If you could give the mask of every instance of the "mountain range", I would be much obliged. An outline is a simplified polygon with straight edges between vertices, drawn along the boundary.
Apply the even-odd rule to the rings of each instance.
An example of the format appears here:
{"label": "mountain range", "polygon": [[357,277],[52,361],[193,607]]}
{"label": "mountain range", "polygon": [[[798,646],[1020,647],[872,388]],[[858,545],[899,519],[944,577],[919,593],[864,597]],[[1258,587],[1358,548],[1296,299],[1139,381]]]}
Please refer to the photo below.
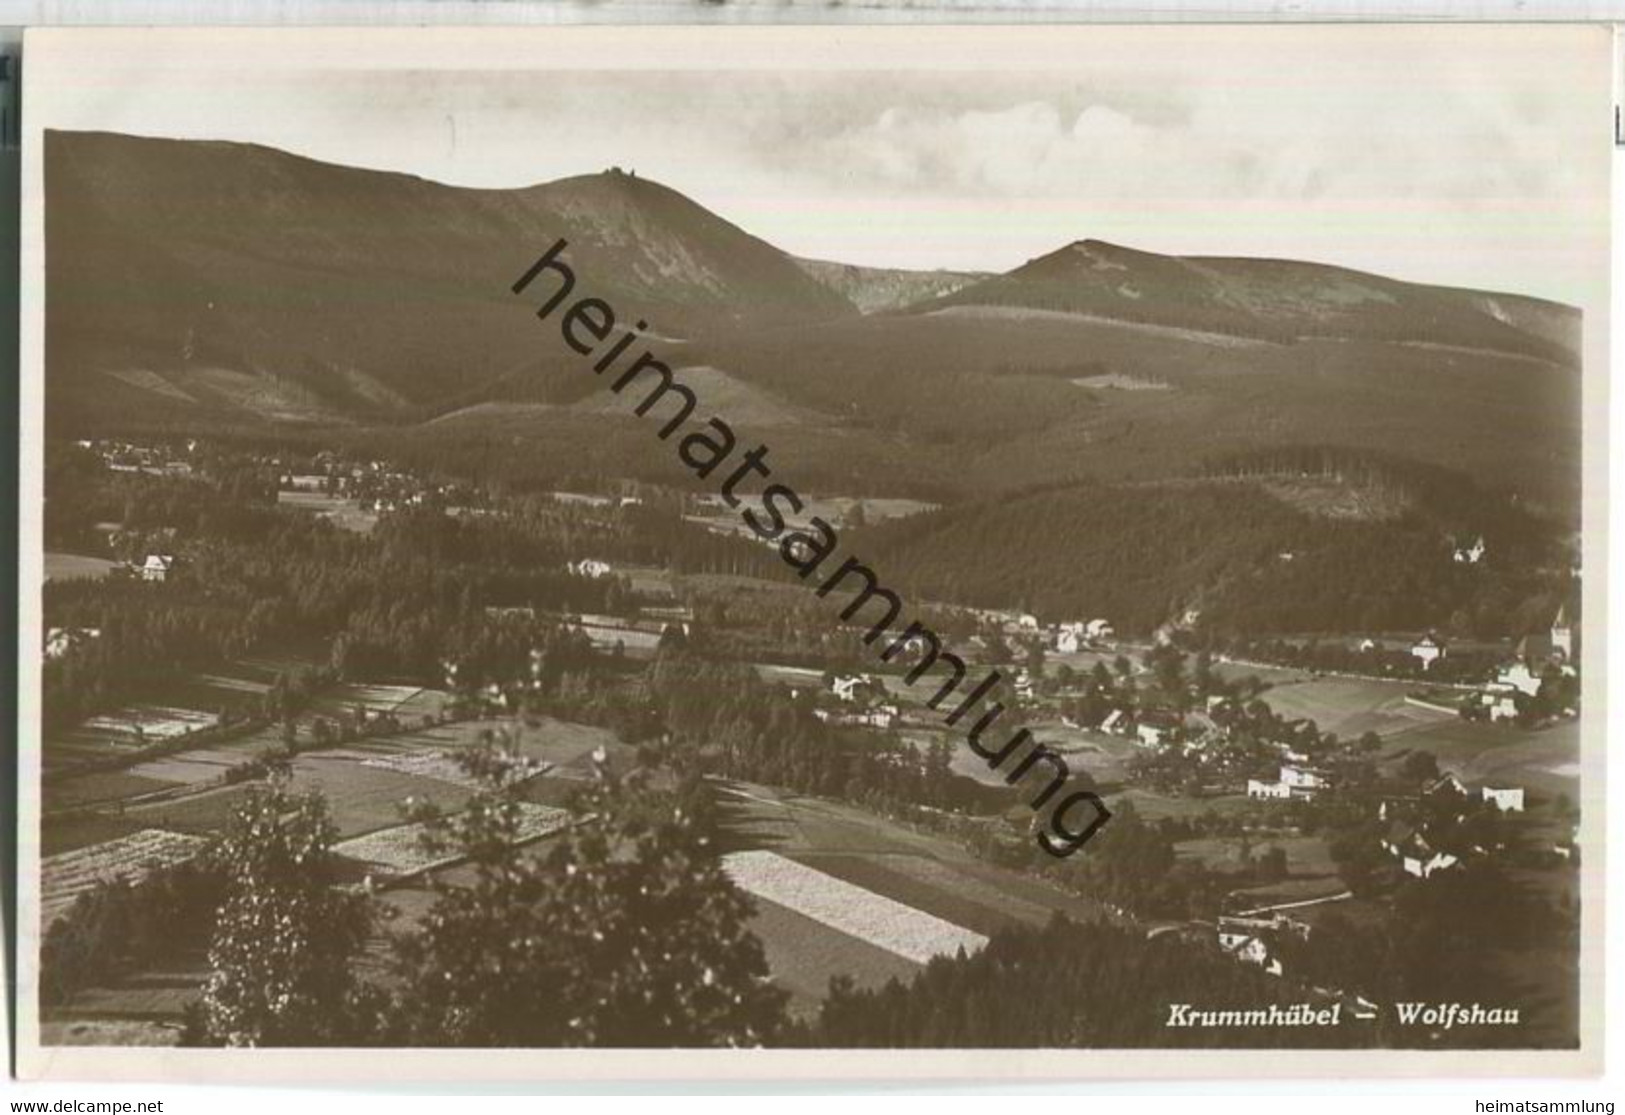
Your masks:
{"label": "mountain range", "polygon": [[1330,445],[1448,467],[1556,509],[1577,506],[1580,441],[1580,315],[1574,308],[1520,295],[1417,284],[1312,262],[1161,255],[1084,238],[1004,273],[893,270],[795,258],[668,187],[617,169],[516,189],[457,188],[402,174],[326,164],[262,146],[82,132],[46,133],[47,422],[53,431],[216,430],[291,437],[337,430],[489,461],[493,447],[539,483],[589,471],[671,480],[670,457],[508,290],[514,279],[557,238],[566,238],[579,289],[649,322],[655,353],[703,380],[712,409],[768,444],[807,490],[959,500],[1077,482],[1185,477],[1223,456],[1277,446]]}

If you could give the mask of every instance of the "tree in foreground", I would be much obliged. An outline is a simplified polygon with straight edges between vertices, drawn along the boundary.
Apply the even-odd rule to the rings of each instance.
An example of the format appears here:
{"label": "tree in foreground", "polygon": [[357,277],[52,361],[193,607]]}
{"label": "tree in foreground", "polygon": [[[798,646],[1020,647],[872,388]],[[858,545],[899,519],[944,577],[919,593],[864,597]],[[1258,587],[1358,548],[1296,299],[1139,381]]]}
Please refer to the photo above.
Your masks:
{"label": "tree in foreground", "polygon": [[582,820],[540,856],[517,851],[523,807],[518,795],[526,769],[516,749],[497,739],[468,758],[482,786],[465,811],[436,825],[439,836],[471,860],[473,880],[439,884],[437,900],[416,932],[396,939],[398,992],[392,1039],[405,1044],[472,1046],[749,1047],[772,1042],[785,1026],[784,993],[771,985],[761,944],[744,926],[751,912],[749,899],[726,878],[715,850],[702,782],[643,764],[617,779],[599,754],[596,781],[577,804]]}
{"label": "tree in foreground", "polygon": [[336,833],[320,795],[290,793],[284,777],[275,777],[267,784],[254,786],[236,811],[216,854],[216,862],[228,881],[208,955],[211,973],[185,1036],[189,1044],[236,1046],[311,1046],[361,1044],[375,1028],[368,1005],[373,995],[357,981],[353,971],[371,924],[369,899],[339,888],[332,846]]}

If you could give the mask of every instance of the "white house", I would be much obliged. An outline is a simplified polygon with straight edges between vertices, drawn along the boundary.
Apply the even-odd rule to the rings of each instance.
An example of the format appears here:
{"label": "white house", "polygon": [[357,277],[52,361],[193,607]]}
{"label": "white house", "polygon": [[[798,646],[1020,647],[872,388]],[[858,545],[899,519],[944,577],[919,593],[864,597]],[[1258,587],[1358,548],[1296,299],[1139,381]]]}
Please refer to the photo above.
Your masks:
{"label": "white house", "polygon": [[1087,637],[1084,624],[1078,623],[1063,623],[1058,627],[1055,644],[1055,648],[1058,653],[1066,654],[1075,653],[1083,649],[1087,643]]}
{"label": "white house", "polygon": [[1291,790],[1316,790],[1324,788],[1328,785],[1327,776],[1322,772],[1312,768],[1289,765],[1282,765],[1280,772],[1280,782]]}
{"label": "white house", "polygon": [[836,698],[844,702],[854,702],[860,697],[860,688],[868,684],[869,680],[868,675],[856,674],[836,677],[831,681],[831,690]]}
{"label": "white house", "polygon": [[1270,974],[1280,976],[1283,970],[1280,961],[1273,956],[1269,941],[1274,936],[1290,933],[1306,940],[1310,931],[1307,925],[1277,913],[1267,918],[1247,916],[1221,916],[1218,920],[1217,937],[1220,948],[1241,962],[1254,964]]}
{"label": "white house", "polygon": [[877,706],[857,714],[853,718],[853,722],[883,729],[891,727],[898,718],[899,712],[897,705],[886,704]]}
{"label": "white house", "polygon": [[1124,709],[1118,708],[1113,710],[1099,724],[1099,731],[1110,733],[1117,733],[1121,731],[1125,716]]}
{"label": "white house", "polygon": [[101,632],[99,628],[60,628],[54,627],[49,629],[45,642],[44,652],[46,659],[55,659],[60,657],[81,643],[100,637]]}
{"label": "white house", "polygon": [[1038,618],[1034,615],[1030,613],[1022,613],[1017,620],[1017,625],[1022,629],[1028,631],[1035,631],[1039,629],[1040,625]]}
{"label": "white house", "polygon": [[1447,653],[1447,647],[1430,632],[1410,648],[1410,654],[1422,663],[1424,669],[1430,668],[1434,662],[1445,657]]}
{"label": "white house", "polygon": [[1500,788],[1485,786],[1481,788],[1483,800],[1494,804],[1500,812],[1523,812],[1525,807],[1525,791],[1522,787]]}
{"label": "white house", "polygon": [[1453,866],[1459,862],[1458,857],[1453,854],[1435,849],[1423,834],[1405,822],[1395,822],[1388,833],[1381,841],[1382,848],[1396,858],[1405,872],[1419,878],[1426,879],[1436,872]]}
{"label": "white house", "polygon": [[1520,660],[1503,667],[1498,673],[1492,688],[1515,690],[1534,697],[1539,691],[1542,681],[1541,677],[1525,660]]}
{"label": "white house", "polygon": [[1098,618],[1083,622],[1068,622],[1060,624],[1056,629],[1055,649],[1060,653],[1074,653],[1086,649],[1090,644],[1111,638],[1114,634],[1114,629],[1110,621],[1103,618]]}
{"label": "white house", "polygon": [[1329,779],[1325,772],[1309,767],[1286,764],[1281,766],[1278,780],[1272,783],[1256,779],[1248,779],[1247,792],[1249,798],[1268,800],[1286,800],[1295,796],[1307,798],[1329,785]]}
{"label": "white house", "polygon": [[1484,539],[1480,536],[1470,547],[1457,547],[1454,552],[1454,559],[1457,563],[1476,564],[1484,557],[1487,551]]}
{"label": "white house", "polygon": [[572,574],[593,579],[598,579],[608,575],[613,571],[609,563],[596,559],[589,559],[567,563],[566,569]]}
{"label": "white house", "polygon": [[1459,862],[1457,857],[1451,854],[1439,851],[1434,851],[1425,858],[1408,854],[1401,855],[1401,867],[1407,873],[1425,880],[1437,871],[1451,867]]}
{"label": "white house", "polygon": [[59,658],[71,648],[74,642],[71,629],[57,628],[53,627],[48,630],[44,646],[44,653],[46,660]]}
{"label": "white house", "polygon": [[1268,947],[1262,939],[1253,937],[1231,950],[1231,955],[1242,962],[1252,964],[1261,968],[1268,974],[1281,977],[1283,970],[1281,962],[1271,956]]}
{"label": "white house", "polygon": [[174,562],[174,557],[170,555],[149,554],[140,568],[141,577],[144,581],[163,583],[173,570]]}
{"label": "white house", "polygon": [[1167,736],[1169,729],[1165,726],[1143,723],[1137,726],[1136,733],[1140,745],[1148,747],[1155,747],[1160,745]]}
{"label": "white house", "polygon": [[1281,782],[1266,782],[1255,779],[1249,779],[1247,783],[1247,796],[1254,799],[1275,800],[1285,800],[1291,798],[1291,787]]}

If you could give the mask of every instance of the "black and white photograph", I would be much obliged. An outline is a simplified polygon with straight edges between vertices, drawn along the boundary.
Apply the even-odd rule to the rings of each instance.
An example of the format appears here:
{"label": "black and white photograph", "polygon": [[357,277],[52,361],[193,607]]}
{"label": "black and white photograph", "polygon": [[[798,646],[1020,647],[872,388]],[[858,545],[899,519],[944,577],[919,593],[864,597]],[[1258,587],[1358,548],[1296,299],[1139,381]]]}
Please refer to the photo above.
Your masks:
{"label": "black and white photograph", "polygon": [[578,1049],[565,1074],[610,1051],[673,1051],[724,1076],[751,1050],[791,1076],[888,1050],[884,1071],[993,1073],[1334,1075],[1580,1073],[1601,1064],[1602,581],[1612,41],[1603,27],[1284,26],[110,30],[30,32],[25,84],[19,1031],[31,1071],[289,1072],[271,1048],[344,1052],[357,1079],[461,1063],[411,1054],[454,1049],[485,1060]]}

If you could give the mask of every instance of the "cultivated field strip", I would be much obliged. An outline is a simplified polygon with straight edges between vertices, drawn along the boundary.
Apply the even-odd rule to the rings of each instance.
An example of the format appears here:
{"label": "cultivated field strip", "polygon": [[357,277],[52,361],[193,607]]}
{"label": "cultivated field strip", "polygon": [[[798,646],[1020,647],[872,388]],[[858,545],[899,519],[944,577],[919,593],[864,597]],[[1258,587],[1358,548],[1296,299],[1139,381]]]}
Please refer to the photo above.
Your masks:
{"label": "cultivated field strip", "polygon": [[962,948],[969,954],[987,945],[987,937],[769,851],[759,850],[733,853],[724,857],[724,866],[734,883],[749,893],[782,906],[890,952],[922,964],[939,955],[953,955]]}
{"label": "cultivated field strip", "polygon": [[480,779],[469,773],[455,757],[439,752],[412,751],[357,756],[361,764],[368,767],[393,771],[397,773],[434,779],[471,790],[480,789]]}
{"label": "cultivated field strip", "polygon": [[748,925],[762,942],[773,982],[791,993],[790,1011],[796,1018],[816,1020],[833,976],[847,976],[858,988],[877,989],[894,979],[907,986],[922,967],[913,961],[755,895],[756,913]]}
{"label": "cultivated field strip", "polygon": [[134,884],[153,870],[185,861],[195,855],[207,842],[204,838],[156,829],[146,829],[117,839],[43,858],[41,865],[41,897],[42,927],[46,928],[72,905],[79,894],[90,890],[103,881],[123,880]]}
{"label": "cultivated field strip", "polygon": [[1001,888],[986,881],[965,867],[955,867],[925,856],[890,855],[878,858],[879,865],[1000,913],[1006,917],[1038,926],[1046,925],[1055,910],[1062,903],[1059,899],[1055,905],[1047,905],[1018,896],[1012,887]]}
{"label": "cultivated field strip", "polygon": [[900,871],[889,860],[915,857],[878,854],[845,855],[840,854],[799,853],[793,857],[801,864],[826,873],[842,881],[941,919],[965,929],[988,936],[1012,924],[1012,919],[1005,911],[972,901],[956,892],[953,886],[932,882],[923,882]]}
{"label": "cultivated field strip", "polygon": [[[387,877],[394,878],[415,874],[461,859],[460,852],[425,848],[422,839],[426,827],[421,822],[392,827],[340,842],[332,848],[335,853],[356,861]],[[561,830],[569,824],[572,815],[567,810],[521,802],[518,843],[524,843]]]}
{"label": "cultivated field strip", "polygon": [[182,708],[155,706],[133,706],[113,713],[89,718],[83,724],[81,732],[135,738],[138,726],[143,737],[149,741],[166,740],[216,725],[220,717],[214,713]]}
{"label": "cultivated field strip", "polygon": [[416,686],[372,684],[349,684],[340,686],[319,698],[316,703],[318,710],[329,714],[352,711],[357,705],[372,711],[394,712],[401,706],[425,693],[426,689]]}
{"label": "cultivated field strip", "polygon": [[[192,786],[218,781],[226,770],[253,757],[255,745],[263,742],[257,739],[241,741],[235,749],[194,749],[140,763],[130,768],[131,774]],[[263,746],[270,746],[267,739]]]}

